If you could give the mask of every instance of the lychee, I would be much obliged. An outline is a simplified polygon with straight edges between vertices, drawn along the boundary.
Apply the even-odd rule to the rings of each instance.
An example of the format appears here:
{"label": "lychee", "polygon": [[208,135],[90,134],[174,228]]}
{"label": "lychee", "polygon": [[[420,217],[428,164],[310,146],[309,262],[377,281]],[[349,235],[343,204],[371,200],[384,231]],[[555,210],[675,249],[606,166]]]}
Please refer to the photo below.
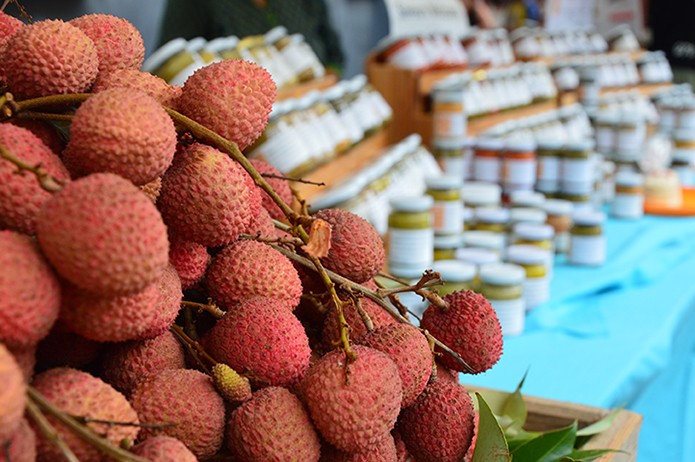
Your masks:
{"label": "lychee", "polygon": [[289,259],[271,247],[263,243],[250,240],[242,240],[226,247],[215,257],[206,274],[206,286],[212,298],[224,308],[254,297],[267,297],[277,300],[292,310],[299,302],[302,292],[302,286],[297,272]]}
{"label": "lychee", "polygon": [[[34,378],[33,386],[46,400],[62,411],[70,415],[122,423],[138,423],[138,416],[124,396],[109,385],[85,372],[67,368],[50,369]],[[93,446],[82,439],[50,415],[45,415],[49,422],[56,430],[81,462],[99,462],[103,460],[103,454]],[[103,423],[88,422],[86,426],[118,447],[123,440],[135,441],[139,430],[138,426],[118,425],[110,425]],[[51,441],[38,434],[38,460],[59,460],[62,456],[60,451]]]}
{"label": "lychee", "polygon": [[[15,230],[32,236],[35,232],[36,220],[40,209],[45,202],[50,199],[51,193],[43,189],[35,176],[30,174],[18,175],[16,166],[2,159],[0,163],[0,228]],[[42,168],[50,175],[60,181],[68,181],[70,177],[68,172],[59,157],[52,152],[41,140],[28,129],[9,123],[2,123],[0,127],[0,146],[19,159],[31,165],[41,164]]]}
{"label": "lychee", "polygon": [[127,88],[141,91],[152,97],[161,104],[173,108],[182,91],[182,87],[170,85],[164,80],[157,76],[152,74],[134,69],[119,69],[108,73],[99,75],[92,89],[93,93],[98,93],[107,89],[116,88]]}
{"label": "lychee", "polygon": [[243,302],[230,308],[225,316],[203,337],[203,344],[207,350],[215,359],[228,365],[241,374],[246,376],[256,385],[290,386],[300,381],[309,367],[310,349],[307,337],[301,324],[283,302],[267,298],[254,298]]}
{"label": "lychee", "polygon": [[[271,165],[264,161],[259,159],[252,159],[250,161],[259,173],[263,175],[272,175],[277,177],[264,177],[272,188],[287,205],[291,205],[293,197],[288,181],[282,178],[283,176],[281,172]],[[285,219],[285,215],[279,207],[266,192],[261,190],[262,205],[269,213],[272,218],[281,221]]]}
{"label": "lychee", "polygon": [[163,177],[162,191],[158,200],[158,206],[166,222],[173,234],[182,239],[193,241],[205,246],[216,246],[225,245],[236,240],[247,228],[251,221],[253,211],[260,203],[260,195],[256,190],[251,178],[244,169],[226,155],[210,146],[199,144],[192,144],[178,152],[171,167]]}
{"label": "lychee", "polygon": [[225,60],[220,62],[210,64],[198,70],[185,81],[182,94],[177,103],[180,112],[205,126],[227,139],[236,143],[241,151],[249,146],[260,136],[268,122],[269,117],[276,94],[276,87],[269,73],[262,67],[250,62],[239,60]]}
{"label": "lychee", "polygon": [[26,419],[22,419],[17,429],[7,442],[4,443],[0,442],[0,447],[3,447],[0,451],[0,462],[36,462],[36,436],[30,425]]}
{"label": "lychee", "polygon": [[171,244],[169,254],[169,260],[180,277],[182,289],[185,290],[191,287],[200,281],[204,276],[211,259],[206,247],[200,244],[190,241],[175,238],[171,238]]}
{"label": "lychee", "polygon": [[88,90],[97,76],[99,63],[96,46],[86,34],[72,25],[59,20],[45,20],[21,27],[8,41],[2,57],[6,82],[12,92],[21,97],[30,98],[59,94],[78,93]]}
{"label": "lychee", "polygon": [[458,462],[462,461],[471,443],[474,424],[474,409],[470,395],[461,385],[441,380],[432,380],[416,400],[414,404],[402,411],[398,419],[398,430],[402,437],[410,454],[419,462]]}
{"label": "lychee", "polygon": [[346,365],[346,356],[342,350],[336,350],[322,357],[310,368],[301,384],[302,394],[314,423],[321,434],[329,443],[346,452],[362,452],[379,444],[393,428],[400,410],[400,404],[402,400],[402,386],[397,367],[389,357],[380,351],[367,347],[357,345],[353,347],[357,359]]}
{"label": "lychee", "polygon": [[364,451],[358,452],[344,452],[332,447],[328,447],[324,446],[322,450],[322,457],[319,462],[397,462],[397,452],[393,437],[389,433],[378,444]]}
{"label": "lychee", "polygon": [[173,122],[166,112],[154,98],[140,91],[126,88],[113,88],[96,94],[83,103],[76,111],[70,127],[70,139],[63,153],[63,160],[74,177],[100,172],[116,173],[137,185],[143,185],[159,177],[171,165],[176,149],[177,137]]}
{"label": "lychee", "polygon": [[158,177],[153,180],[145,184],[140,186],[141,191],[152,201],[152,203],[156,205],[159,195],[161,191],[162,183],[161,177]]}
{"label": "lychee", "polygon": [[[364,297],[359,299],[361,307],[371,321],[375,329],[392,324],[397,322],[386,310],[370,299]],[[343,305],[343,314],[350,328],[350,339],[354,341],[358,341],[368,332],[363,320],[355,304],[350,302]],[[340,328],[337,310],[332,306],[327,314],[323,325],[322,336],[324,348],[334,348],[340,338]]]}
{"label": "lychee", "polygon": [[22,373],[26,383],[30,383],[33,376],[36,363],[36,355],[37,345],[31,345],[26,347],[8,347],[8,349],[14,358]]}
{"label": "lychee", "polygon": [[167,436],[156,436],[147,439],[133,447],[131,450],[134,454],[144,458],[152,462],[198,462],[196,456],[178,439]]}
{"label": "lychee", "polygon": [[[65,142],[57,128],[49,122],[36,119],[26,119],[14,118],[9,122],[12,124],[29,130],[41,140],[54,154],[59,155],[64,148]],[[67,170],[62,167],[66,177],[67,175]]]}
{"label": "lychee", "polygon": [[141,439],[159,435],[167,435],[178,439],[202,461],[214,455],[222,446],[225,422],[225,408],[223,400],[216,391],[211,378],[196,370],[178,369],[164,371],[140,382],[131,397],[131,402],[141,421],[147,424],[169,423],[174,425],[161,428],[142,428]]}
{"label": "lychee", "polygon": [[370,279],[384,268],[385,254],[383,243],[375,228],[364,219],[346,210],[338,209],[325,209],[316,213],[315,217],[328,222],[332,227],[331,244],[328,256],[321,259],[322,263],[328,268],[357,283],[362,283]]}
{"label": "lychee", "polygon": [[3,385],[0,388],[0,444],[8,440],[19,427],[24,411],[26,404],[26,384],[22,372],[14,358],[7,348],[0,342],[0,383]]}
{"label": "lychee", "polygon": [[128,181],[114,174],[95,174],[72,182],[50,198],[40,212],[37,223],[37,236],[41,248],[60,275],[79,287],[105,296],[134,293],[142,290],[160,277],[168,262],[168,241],[166,228],[156,208],[138,188]]}
{"label": "lychee", "polygon": [[[446,309],[432,305],[427,308],[423,314],[421,327],[428,330],[435,337],[456,352],[478,373],[488,370],[498,361],[502,353],[503,342],[500,322],[496,313],[486,298],[476,292],[463,290],[451,293],[442,298],[450,307]],[[457,371],[466,372],[460,363],[447,354],[443,354],[439,360],[444,366]]]}
{"label": "lychee", "polygon": [[307,462],[319,462],[321,446],[319,439],[306,410],[298,398],[285,388],[267,387],[255,392],[250,400],[246,402],[232,412],[227,426],[226,437],[227,446],[240,462],[282,462],[292,460]]}
{"label": "lychee", "polygon": [[[19,29],[24,26],[24,23],[18,19],[5,13],[0,10],[0,58],[2,57],[7,43],[10,37]],[[0,86],[5,85],[4,70],[4,66],[0,68]]]}
{"label": "lychee", "polygon": [[22,348],[37,344],[40,340],[46,336],[58,316],[61,296],[60,286],[53,272],[38,250],[34,241],[28,237],[11,231],[0,231],[0,270],[0,341],[14,348]]}
{"label": "lychee", "polygon": [[254,236],[262,236],[267,238],[280,237],[282,232],[282,231],[276,229],[270,215],[266,209],[261,206],[254,214],[250,223],[245,233]]}
{"label": "lychee", "polygon": [[181,301],[183,297],[180,279],[173,266],[169,265],[164,271],[157,283],[158,293],[159,291],[156,307],[153,318],[147,323],[146,328],[142,333],[137,336],[138,340],[150,339],[158,336],[169,329],[173,324],[179,312],[181,305]]}

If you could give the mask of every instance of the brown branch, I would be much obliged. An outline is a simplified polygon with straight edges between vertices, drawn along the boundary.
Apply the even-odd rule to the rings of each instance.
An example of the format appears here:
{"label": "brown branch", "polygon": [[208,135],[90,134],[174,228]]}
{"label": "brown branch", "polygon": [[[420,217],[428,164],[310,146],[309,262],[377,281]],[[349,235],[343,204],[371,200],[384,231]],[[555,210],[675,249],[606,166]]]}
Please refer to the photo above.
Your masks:
{"label": "brown branch", "polygon": [[[57,447],[67,462],[80,462],[74,453],[69,447],[60,434],[55,429],[41,412],[35,403],[30,400],[27,401],[26,409],[28,416],[33,420],[42,436],[48,440],[52,444]],[[6,455],[6,460],[11,460]]]}
{"label": "brown branch", "polygon": [[22,6],[18,0],[5,0],[5,1],[0,11],[4,11],[5,7],[10,3],[14,3],[17,7],[19,10],[21,18],[22,17],[27,20],[30,25],[33,21],[32,16],[28,14],[24,7]]}
{"label": "brown branch", "polygon": [[28,111],[24,111],[17,114],[16,117],[20,119],[30,119],[52,121],[67,122],[71,122],[75,116],[72,114],[61,114],[42,112]]}
{"label": "brown branch", "polygon": [[214,358],[207,353],[200,343],[189,337],[179,325],[173,324],[170,329],[179,339],[185,346],[187,346],[194,356],[201,360],[201,364],[205,367],[207,373],[210,373],[208,366],[203,363],[201,359],[205,359],[212,367],[218,363]]}
{"label": "brown branch", "polygon": [[293,248],[304,245],[301,239],[293,237],[270,237],[258,235],[242,234],[239,239],[253,240],[264,243],[269,244],[274,244],[281,245],[286,247]]}
{"label": "brown branch", "polygon": [[319,186],[323,186],[327,185],[323,182],[318,182],[307,180],[300,178],[289,177],[282,175],[264,173],[260,174],[265,178],[277,179],[284,180],[292,182],[296,182],[304,184]]}
{"label": "brown branch", "polygon": [[383,297],[387,297],[396,294],[408,292],[413,292],[421,296],[425,300],[429,301],[431,304],[443,309],[449,309],[448,303],[443,300],[438,294],[427,289],[443,284],[440,274],[431,270],[426,270],[418,282],[413,285],[406,285],[402,287],[398,287],[391,289],[380,289],[376,292]]}
{"label": "brown branch", "polygon": [[110,426],[122,426],[135,427],[149,429],[161,429],[173,427],[177,425],[176,423],[156,424],[145,424],[134,422],[124,422],[114,421],[99,419],[95,419],[88,416],[81,416],[69,415],[74,419],[81,424],[86,425],[90,423],[102,424]]}
{"label": "brown branch", "polygon": [[359,314],[364,325],[368,332],[372,332],[374,329],[374,325],[371,319],[362,306],[359,297],[355,297],[355,306]]}
{"label": "brown branch", "polygon": [[125,462],[147,462],[146,460],[114,445],[106,439],[99,436],[88,427],[81,424],[72,417],[66,414],[46,400],[41,394],[36,391],[33,387],[29,386],[27,392],[31,403],[52,416],[72,431],[76,435],[103,453],[116,461]]}
{"label": "brown branch", "polygon": [[195,308],[201,311],[205,311],[209,313],[217,319],[221,319],[226,313],[226,312],[222,310],[211,300],[208,301],[208,304],[199,303],[190,301],[182,300],[180,304],[185,307]]}
{"label": "brown branch", "polygon": [[300,213],[303,215],[309,215],[308,205],[306,200],[302,197],[300,193],[294,186],[290,185],[290,189],[294,199],[296,200],[299,205]]}
{"label": "brown branch", "polygon": [[41,187],[47,191],[53,193],[61,190],[63,186],[61,181],[52,176],[39,164],[35,165],[31,165],[10,153],[4,146],[0,145],[0,158],[4,159],[15,165],[18,169],[16,173],[22,175],[26,172],[29,172],[35,175]]}

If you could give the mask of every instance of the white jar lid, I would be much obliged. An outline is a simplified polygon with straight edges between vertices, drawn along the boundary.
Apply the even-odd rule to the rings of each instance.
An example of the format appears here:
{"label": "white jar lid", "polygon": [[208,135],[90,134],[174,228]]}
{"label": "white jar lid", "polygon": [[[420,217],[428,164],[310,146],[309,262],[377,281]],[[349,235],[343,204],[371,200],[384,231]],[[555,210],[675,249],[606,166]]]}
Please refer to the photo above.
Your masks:
{"label": "white jar lid", "polygon": [[543,207],[548,215],[571,215],[573,211],[573,203],[569,201],[560,199],[549,199],[545,201]]}
{"label": "white jar lid", "polygon": [[461,189],[462,197],[464,202],[473,205],[482,205],[499,204],[501,201],[501,188],[498,184],[482,182],[466,182]]}
{"label": "white jar lid", "polygon": [[462,211],[462,215],[464,222],[468,221],[473,219],[474,215],[474,209],[467,207],[464,206]]}
{"label": "white jar lid", "polygon": [[498,207],[480,207],[475,210],[475,216],[478,221],[489,223],[502,224],[506,223],[509,219],[509,210],[504,208]]}
{"label": "white jar lid", "polygon": [[323,92],[324,97],[329,101],[339,99],[345,95],[346,91],[345,86],[338,84],[336,84]]}
{"label": "white jar lid", "polygon": [[567,142],[564,146],[564,150],[573,151],[590,151],[594,149],[595,143],[593,139],[586,139],[571,140]]}
{"label": "white jar lid", "polygon": [[552,226],[546,224],[528,223],[519,223],[514,226],[513,231],[516,236],[522,239],[536,241],[549,240],[553,239],[555,234],[554,229]]}
{"label": "white jar lid", "polygon": [[515,264],[495,263],[491,264],[485,265],[480,268],[480,278],[483,282],[495,285],[518,285],[523,283],[525,279],[525,269]]}
{"label": "white jar lid", "polygon": [[504,247],[504,237],[502,234],[486,231],[473,230],[464,232],[463,239],[464,244],[469,247],[479,247],[497,250],[502,250]]}
{"label": "white jar lid", "polygon": [[451,175],[439,175],[441,176],[430,177],[426,178],[425,181],[427,189],[438,190],[455,190],[459,191],[463,185],[463,181],[458,177]]}
{"label": "white jar lid", "polygon": [[425,212],[431,210],[434,204],[433,196],[425,195],[420,196],[401,196],[392,198],[388,201],[393,210],[405,212]]}
{"label": "white jar lid", "polygon": [[515,223],[532,223],[541,224],[546,222],[547,218],[546,212],[540,209],[536,208],[522,207],[518,207],[520,208],[515,208],[510,211],[510,222]]}
{"label": "white jar lid", "polygon": [[432,270],[438,272],[443,280],[446,282],[458,282],[469,281],[475,278],[477,273],[477,269],[475,265],[464,261],[452,260],[436,260],[432,266]]}
{"label": "white jar lid", "polygon": [[529,190],[518,190],[516,191],[512,191],[510,195],[510,201],[513,207],[518,207],[541,208],[546,200],[544,195],[538,192]]}
{"label": "white jar lid", "polygon": [[462,234],[455,234],[453,235],[441,235],[435,236],[434,241],[434,249],[455,249],[461,247],[463,244]]}
{"label": "white jar lid", "polygon": [[511,263],[526,265],[538,265],[547,263],[548,259],[548,251],[536,246],[530,245],[512,245],[507,248],[506,253],[506,260]]}
{"label": "white jar lid", "polygon": [[621,186],[633,187],[637,186],[641,186],[645,183],[643,177],[640,173],[625,171],[621,171],[616,174],[615,179],[616,185]]}
{"label": "white jar lid", "polygon": [[575,224],[582,226],[599,226],[605,222],[605,214],[601,212],[590,210],[579,210],[574,213],[573,219]]}
{"label": "white jar lid", "polygon": [[500,139],[496,138],[485,137],[481,137],[476,140],[475,144],[475,148],[477,149],[493,151],[501,151],[504,147],[504,141]]}
{"label": "white jar lid", "polygon": [[288,30],[283,26],[276,26],[265,34],[265,39],[266,43],[274,43],[284,37],[288,35]]}
{"label": "white jar lid", "polygon": [[673,136],[675,141],[681,141],[690,142],[695,141],[695,130],[689,129],[679,129],[675,131]]}
{"label": "white jar lid", "polygon": [[196,37],[190,40],[189,40],[186,46],[186,50],[193,52],[197,52],[203,49],[203,48],[207,42],[207,40],[203,37]]}
{"label": "white jar lid", "polygon": [[492,263],[496,263],[500,261],[500,254],[490,249],[477,247],[465,247],[457,250],[456,255],[457,259],[461,261],[471,263],[479,266]]}
{"label": "white jar lid", "polygon": [[144,62],[142,67],[143,71],[153,73],[160,67],[170,58],[185,49],[188,42],[183,38],[176,38],[163,45],[151,54]]}
{"label": "white jar lid", "polygon": [[547,150],[552,151],[560,149],[563,145],[563,140],[556,138],[549,138],[541,138],[537,140],[537,145],[539,150]]}

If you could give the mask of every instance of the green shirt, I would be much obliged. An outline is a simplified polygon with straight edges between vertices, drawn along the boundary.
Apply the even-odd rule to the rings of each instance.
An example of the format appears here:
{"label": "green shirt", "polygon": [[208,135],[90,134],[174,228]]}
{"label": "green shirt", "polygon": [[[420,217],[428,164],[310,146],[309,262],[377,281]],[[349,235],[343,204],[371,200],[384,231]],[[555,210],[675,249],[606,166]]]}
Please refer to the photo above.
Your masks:
{"label": "green shirt", "polygon": [[251,35],[260,35],[279,25],[286,27],[290,33],[302,33],[308,44],[313,48],[324,65],[339,68],[343,63],[343,54],[337,35],[330,24],[324,0],[269,0],[266,8],[260,8],[249,0],[168,0],[160,36],[160,45],[179,37],[190,39],[201,36],[209,40],[219,37],[234,35],[241,38]]}

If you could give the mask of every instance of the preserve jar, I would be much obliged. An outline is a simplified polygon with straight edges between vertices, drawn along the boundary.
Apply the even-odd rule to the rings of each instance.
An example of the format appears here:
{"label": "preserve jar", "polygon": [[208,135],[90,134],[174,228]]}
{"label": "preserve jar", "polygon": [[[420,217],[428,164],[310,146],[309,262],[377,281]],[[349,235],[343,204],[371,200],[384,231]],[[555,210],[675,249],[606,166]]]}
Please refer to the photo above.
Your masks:
{"label": "preserve jar", "polygon": [[388,244],[387,249],[389,271],[395,276],[403,278],[413,278],[420,277],[423,271],[431,267],[433,261],[434,235],[432,212],[434,201],[431,196],[418,196],[394,198],[390,199],[391,212],[388,219]]}
{"label": "preserve jar", "polygon": [[439,273],[441,278],[445,283],[437,288],[440,296],[444,296],[453,292],[463,290],[470,290],[474,289],[475,280],[477,275],[477,269],[475,265],[461,261],[455,260],[438,260],[433,263],[432,270]]}
{"label": "preserve jar", "polygon": [[604,264],[606,257],[606,239],[603,230],[603,224],[605,220],[605,215],[600,212],[584,210],[575,212],[573,218],[574,224],[571,230],[570,249],[568,256],[569,263],[577,265],[581,265],[598,266]]}
{"label": "preserve jar", "polygon": [[524,298],[527,311],[530,311],[538,305],[547,301],[550,293],[550,280],[547,267],[547,252],[537,247],[528,245],[513,245],[507,248],[506,257],[506,261],[523,267],[525,271],[524,294]]}
{"label": "preserve jar", "polygon": [[459,235],[463,230],[463,204],[461,194],[462,180],[452,176],[445,175],[436,177],[430,177],[425,180],[427,189],[426,193],[434,198],[433,217],[434,217],[433,224],[435,234],[440,235]]}
{"label": "preserve jar", "polygon": [[523,286],[525,279],[525,271],[522,267],[513,264],[493,263],[480,268],[479,276],[480,280],[480,292],[490,303],[496,312],[502,328],[503,336],[520,335],[524,329],[525,313],[525,302],[523,296]]}

